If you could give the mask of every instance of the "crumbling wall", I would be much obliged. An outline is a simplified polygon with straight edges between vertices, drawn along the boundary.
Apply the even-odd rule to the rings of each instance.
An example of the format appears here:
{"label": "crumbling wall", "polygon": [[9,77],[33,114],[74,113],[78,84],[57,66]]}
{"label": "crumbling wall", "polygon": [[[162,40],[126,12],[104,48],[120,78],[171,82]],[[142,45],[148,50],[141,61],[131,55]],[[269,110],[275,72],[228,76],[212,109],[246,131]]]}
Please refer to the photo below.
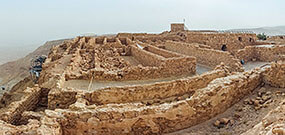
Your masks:
{"label": "crumbling wall", "polygon": [[[157,83],[149,85],[128,86],[124,87],[116,87],[106,88],[99,90],[98,90],[91,92],[87,92],[84,94],[84,98],[90,103],[88,104],[99,104],[118,103],[137,102],[145,100],[160,100],[168,97],[175,96],[183,95],[189,93],[191,93],[200,88],[207,87],[208,83],[217,78],[225,77],[227,74],[225,71],[221,70],[216,70],[209,73],[198,76],[191,77],[183,79],[166,82]],[[129,96],[124,96],[127,95]]]}
{"label": "crumbling wall", "polygon": [[256,56],[255,52],[256,54],[254,47],[246,46],[248,47],[246,47],[243,49],[238,50],[236,54],[237,58],[241,59],[239,60],[244,60],[244,62],[253,61],[254,61],[255,58],[256,60]]}
{"label": "crumbling wall", "polygon": [[267,42],[268,41],[272,42],[273,40],[274,44],[283,45],[285,44],[285,36],[284,35],[280,35],[278,36],[272,36],[267,38]]}
{"label": "crumbling wall", "polygon": [[248,46],[243,49],[239,50],[236,55],[239,59],[243,59],[245,62],[250,61],[255,61],[253,60],[269,62],[281,60],[285,60],[285,46],[283,45],[262,45],[260,46]]}
{"label": "crumbling wall", "polygon": [[131,55],[135,57],[143,66],[153,66],[158,67],[162,64],[165,59],[165,58],[161,56],[147,51],[142,49],[135,46],[131,46]]}
{"label": "crumbling wall", "polygon": [[164,32],[160,34],[155,34],[139,33],[121,33],[117,34],[117,37],[120,38],[128,38],[132,40],[133,41],[138,40],[144,42],[153,41],[151,42],[164,41],[168,40],[175,41],[185,41],[186,37],[185,34],[179,34],[182,32],[175,33],[177,32]]}
{"label": "crumbling wall", "polygon": [[16,101],[12,103],[6,107],[5,108],[1,108],[0,115],[1,120],[13,124],[17,124],[17,123],[20,118],[22,113],[25,111],[34,109],[39,101],[39,98],[41,93],[41,89],[39,87],[36,87],[32,88],[28,88],[23,91],[23,95],[19,101]]}
{"label": "crumbling wall", "polygon": [[[70,43],[68,47],[66,47],[70,55],[72,55],[71,62],[66,69],[65,79],[70,80],[70,79],[101,80],[133,80],[150,79],[164,77],[168,77],[174,75],[180,75],[184,73],[195,73],[196,69],[196,60],[195,58],[171,52],[155,47],[143,43],[139,43],[145,48],[140,48],[133,42],[129,38],[124,38],[124,40],[118,38],[112,39],[112,43],[109,43],[107,38],[104,39],[103,45],[93,44],[95,38],[86,39],[82,37]],[[143,65],[136,66],[132,65],[119,56],[124,54],[128,54],[128,56],[133,57],[137,60]],[[126,45],[121,45],[121,42],[125,42]]]}
{"label": "crumbling wall", "polygon": [[[261,72],[265,72],[262,70],[254,70],[254,71],[236,74],[222,78],[218,78],[214,80],[206,87],[195,91],[194,95],[185,99],[173,101],[169,103],[156,104],[152,105],[146,105],[139,103],[113,104],[98,106],[93,106],[95,105],[88,106],[83,102],[77,102],[68,110],[57,110],[53,113],[49,113],[48,117],[57,117],[59,122],[62,126],[64,134],[96,133],[101,134],[160,134],[175,131],[195,125],[211,118],[220,113],[221,113],[231,106],[240,99],[251,92],[262,83],[262,79]],[[95,112],[89,109],[96,110]],[[84,111],[78,111],[79,110],[86,110]]]}
{"label": "crumbling wall", "polygon": [[224,33],[206,32],[187,32],[187,37],[186,42],[191,43],[196,43],[208,45],[217,50],[221,50],[223,45],[226,45],[228,51],[232,53],[234,53],[238,50],[243,48],[248,45],[254,45],[254,44],[257,39],[256,34],[252,34],[236,33]]}
{"label": "crumbling wall", "polygon": [[185,25],[182,23],[175,23],[171,24],[171,32],[173,32],[184,31],[185,29]]}
{"label": "crumbling wall", "polygon": [[60,126],[58,122],[57,123],[55,118],[47,118],[45,115],[40,121],[33,119],[29,120],[28,124],[22,126],[18,126],[12,125],[0,120],[0,134],[3,135],[13,135],[28,134],[47,135],[61,135],[63,134]]}
{"label": "crumbling wall", "polygon": [[155,54],[157,54],[166,58],[180,57],[182,56],[173,52],[168,52],[170,51],[165,50],[155,47],[148,45],[150,46],[145,47],[144,49]]}
{"label": "crumbling wall", "polygon": [[63,108],[68,108],[69,106],[70,105],[75,103],[76,101],[76,96],[77,92],[75,91],[67,91],[69,90],[64,91],[59,89],[54,89],[50,91],[48,95],[48,108],[51,109],[61,108],[65,109]]}
{"label": "crumbling wall", "polygon": [[193,56],[197,58],[197,63],[198,63],[211,67],[215,67],[223,62],[226,66],[230,67],[230,70],[233,71],[243,71],[242,65],[240,64],[239,60],[233,57],[230,53],[216,50],[212,49],[204,48],[200,48],[199,45],[195,44],[191,44],[179,42],[177,42],[168,41],[163,44],[165,47],[165,49],[176,52],[186,55],[191,56]]}
{"label": "crumbling wall", "polygon": [[269,71],[264,73],[264,82],[274,87],[283,88],[285,88],[285,62],[279,62],[277,63],[273,63],[272,62],[271,67]]}

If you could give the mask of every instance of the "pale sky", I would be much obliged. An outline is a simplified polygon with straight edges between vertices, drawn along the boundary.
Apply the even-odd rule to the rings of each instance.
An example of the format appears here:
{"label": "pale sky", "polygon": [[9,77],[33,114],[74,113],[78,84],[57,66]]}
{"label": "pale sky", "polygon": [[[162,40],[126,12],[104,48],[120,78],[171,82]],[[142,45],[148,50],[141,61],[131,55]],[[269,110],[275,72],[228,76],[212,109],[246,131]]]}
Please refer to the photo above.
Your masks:
{"label": "pale sky", "polygon": [[274,26],[285,25],[285,0],[0,0],[0,48],[10,46],[22,47],[27,45],[34,46],[39,46],[46,41],[50,40],[73,37],[81,34],[88,33],[105,34],[123,32],[160,32],[168,30],[171,22],[182,22],[184,18],[189,29],[221,29],[244,28],[249,28],[267,26]]}

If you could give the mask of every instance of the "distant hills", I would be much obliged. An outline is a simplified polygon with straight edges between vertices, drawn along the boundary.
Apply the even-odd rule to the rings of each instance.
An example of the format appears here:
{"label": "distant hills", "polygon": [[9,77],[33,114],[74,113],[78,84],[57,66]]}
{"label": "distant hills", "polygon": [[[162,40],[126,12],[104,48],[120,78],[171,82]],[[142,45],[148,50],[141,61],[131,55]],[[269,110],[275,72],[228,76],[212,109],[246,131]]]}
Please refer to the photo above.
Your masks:
{"label": "distant hills", "polygon": [[269,36],[280,35],[285,35],[285,26],[276,26],[274,27],[264,27],[256,28],[240,29],[231,29],[228,31],[251,31],[257,34],[264,33]]}
{"label": "distant hills", "polygon": [[[63,40],[59,40],[49,41],[47,42],[43,45],[38,48],[37,49],[26,56],[17,60],[5,63],[5,64],[0,65],[0,86],[3,85],[7,87],[8,89],[12,87],[15,84],[29,75],[29,69],[31,61],[31,59],[38,57],[36,56],[47,55],[50,51],[50,49],[54,46],[58,45],[62,43],[66,40],[69,40],[67,39],[61,39]],[[0,94],[1,96],[1,92]]]}

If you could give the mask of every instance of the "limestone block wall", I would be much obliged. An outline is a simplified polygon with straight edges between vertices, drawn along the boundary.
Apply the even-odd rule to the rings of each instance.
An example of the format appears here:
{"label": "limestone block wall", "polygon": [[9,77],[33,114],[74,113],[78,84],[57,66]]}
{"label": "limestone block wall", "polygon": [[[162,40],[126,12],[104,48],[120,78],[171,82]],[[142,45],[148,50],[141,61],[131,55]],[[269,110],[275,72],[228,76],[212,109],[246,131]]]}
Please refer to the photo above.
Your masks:
{"label": "limestone block wall", "polygon": [[278,46],[276,46],[272,48],[260,47],[256,47],[256,55],[257,55],[259,60],[264,61],[272,61],[285,60],[285,47],[284,45],[280,46],[282,45]]}
{"label": "limestone block wall", "polygon": [[112,87],[91,91],[82,90],[70,88],[71,89],[65,89],[61,87],[64,82],[59,83],[58,87],[50,91],[48,97],[48,109],[64,108],[68,108],[71,104],[75,103],[78,98],[85,99],[90,104],[99,104],[97,105],[103,104],[118,103],[137,102],[151,100],[153,100],[149,102],[155,102],[162,99],[171,98],[175,96],[185,96],[185,94],[190,94],[197,89],[201,88],[206,87],[208,83],[217,78],[224,77],[227,75],[226,70],[214,70],[209,73],[183,79],[165,82],[157,83],[149,85],[142,85],[119,87]]}
{"label": "limestone block wall", "polygon": [[217,78],[225,77],[227,75],[225,71],[221,70],[214,70],[212,72],[198,76],[191,77],[183,79],[165,82],[158,83],[150,85],[127,86],[125,87],[115,87],[107,88],[90,92],[85,92],[84,96],[83,98],[87,100],[90,104],[101,104],[118,103],[137,102],[145,100],[153,100],[158,99],[156,100],[162,99],[173,96],[180,96],[189,93],[191,93],[200,88],[207,87],[208,83]]}
{"label": "limestone block wall", "polygon": [[54,89],[50,91],[48,95],[48,107],[49,109],[64,108],[68,108],[68,106],[75,103],[76,101],[76,96],[77,92],[75,91],[62,91],[58,89]]}
{"label": "limestone block wall", "polygon": [[191,43],[196,43],[208,45],[217,50],[221,50],[222,46],[225,45],[227,46],[227,50],[233,53],[238,50],[243,48],[248,45],[253,45],[257,39],[256,34],[251,34],[233,33],[224,33],[206,32],[187,32],[187,37],[186,42]]}
{"label": "limestone block wall", "polygon": [[285,35],[281,35],[277,36],[272,36],[267,39],[270,40],[281,39],[281,40],[285,39]]}
{"label": "limestone block wall", "polygon": [[242,65],[240,64],[239,60],[233,57],[230,53],[216,50],[212,49],[204,48],[200,48],[199,45],[195,44],[191,44],[179,42],[168,41],[163,44],[164,45],[166,50],[168,50],[180,53],[185,55],[197,57],[197,63],[198,63],[211,67],[215,67],[223,62],[226,66],[229,66],[231,71],[243,71]]}
{"label": "limestone block wall", "polygon": [[152,42],[159,41],[164,41],[168,40],[175,41],[180,41],[185,40],[185,36],[182,36],[178,34],[175,32],[162,32],[164,33],[156,34],[139,33],[121,33],[117,34],[117,36],[115,37],[122,38],[128,38],[132,40],[137,40],[145,42],[148,41],[154,41]]}
{"label": "limestone block wall", "polygon": [[40,99],[39,98],[41,93],[41,89],[39,87],[35,87],[33,88],[28,88],[23,91],[23,95],[19,101],[16,101],[12,103],[3,110],[0,111],[0,118],[4,121],[12,124],[16,124],[21,117],[21,114],[25,111],[30,110],[35,108]]}
{"label": "limestone block wall", "polygon": [[264,73],[264,82],[274,87],[285,88],[285,62],[280,62],[276,63],[272,63],[271,65],[271,69],[267,72]]}
{"label": "limestone block wall", "polygon": [[173,52],[168,52],[170,51],[165,50],[155,47],[148,45],[150,46],[145,47],[145,51],[146,50],[155,54],[157,54],[166,58],[176,57],[180,57],[182,56]]}
{"label": "limestone block wall", "polygon": [[[151,105],[147,106],[139,103],[113,104],[98,106],[93,105],[89,106],[78,102],[71,108],[67,110],[57,110],[53,113],[49,113],[47,117],[57,117],[59,122],[62,126],[62,129],[65,134],[95,133],[100,134],[161,134],[175,131],[195,125],[211,118],[218,114],[223,112],[243,97],[251,92],[262,83],[262,78],[261,74],[264,70],[257,70],[249,72],[240,73],[222,78],[218,78],[209,83],[207,87],[196,90],[194,94],[190,97],[182,100],[178,100],[170,103],[166,103]],[[52,114],[58,114],[55,116]]]}
{"label": "limestone block wall", "polygon": [[184,31],[185,29],[184,30],[185,26],[183,23],[173,23],[175,24],[171,24],[171,32],[173,32]]}
{"label": "limestone block wall", "polygon": [[132,46],[132,55],[142,63],[148,63],[148,64],[144,66],[147,66],[149,65],[159,67],[160,72],[160,76],[175,75],[180,75],[184,73],[195,73],[196,71],[196,58],[173,52],[143,43],[140,43],[140,45],[144,46],[144,49],[141,49],[136,46]]}
{"label": "limestone block wall", "polygon": [[[139,48],[134,42],[127,38],[122,39],[118,38],[104,38],[103,44],[101,45],[96,44],[96,38],[91,38],[81,37],[76,40],[70,43],[66,49],[67,54],[72,56],[66,70],[65,78],[68,80],[73,79],[84,79],[89,80],[92,78],[95,80],[136,80],[153,78],[168,77],[174,75],[180,75],[184,73],[195,73],[196,69],[196,59],[193,57],[183,55],[176,53],[171,52],[155,47],[140,42],[140,44],[146,48],[144,49]],[[124,53],[124,50],[129,52],[125,52],[129,56],[133,57],[139,61],[142,65],[137,66],[133,66],[128,63],[121,57],[119,52]],[[122,45],[122,42],[125,42],[125,45]],[[170,66],[166,64],[171,64]]]}
{"label": "limestone block wall", "polygon": [[[238,51],[236,55],[239,59],[242,59],[247,62],[247,61],[251,61],[254,59],[259,61],[272,62],[272,61],[285,60],[285,46],[283,45],[264,45],[264,47],[262,46],[248,46],[243,49],[239,50]],[[269,47],[270,46],[272,47]]]}
{"label": "limestone block wall", "polygon": [[285,36],[283,35],[279,35],[281,36],[272,36],[267,38],[267,40],[272,42],[272,40],[275,44],[284,45],[285,43]]}
{"label": "limestone block wall", "polygon": [[238,50],[236,54],[237,58],[241,59],[239,60],[244,60],[245,62],[252,61],[252,60],[257,58],[256,56],[254,47],[246,46],[248,47],[246,47],[243,49]]}
{"label": "limestone block wall", "polygon": [[131,46],[131,55],[136,59],[144,66],[153,66],[158,67],[162,64],[165,59],[164,57],[147,51],[142,49],[135,46]]}
{"label": "limestone block wall", "polygon": [[63,134],[60,126],[58,122],[57,123],[55,118],[49,118],[45,116],[39,121],[34,119],[29,121],[27,125],[18,126],[12,125],[0,120],[0,134],[3,135],[15,135],[28,134],[47,135],[61,135]]}

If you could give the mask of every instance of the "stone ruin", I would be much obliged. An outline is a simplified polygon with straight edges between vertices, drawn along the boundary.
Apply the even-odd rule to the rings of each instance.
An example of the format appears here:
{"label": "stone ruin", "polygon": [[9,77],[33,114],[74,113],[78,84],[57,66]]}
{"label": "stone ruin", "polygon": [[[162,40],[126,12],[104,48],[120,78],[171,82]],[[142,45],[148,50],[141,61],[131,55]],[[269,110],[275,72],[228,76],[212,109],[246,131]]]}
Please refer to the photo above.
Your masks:
{"label": "stone ruin", "polygon": [[[180,30],[158,34],[133,33],[120,33],[113,37],[78,37],[57,46],[53,47],[46,61],[38,84],[29,84],[29,77],[18,83],[10,93],[5,93],[1,100],[0,109],[0,134],[25,134],[58,135],[65,134],[69,135],[86,134],[162,134],[174,132],[200,124],[224,112],[243,98],[265,85],[275,88],[285,89],[285,49],[284,45],[278,44],[262,45],[265,43],[257,40],[255,34],[234,33],[199,32]],[[277,112],[284,114],[284,101],[280,106],[268,114],[259,124],[247,130],[244,134],[264,134],[285,133],[284,115],[268,122],[269,118]],[[254,62],[263,62],[263,65],[255,65]]]}

